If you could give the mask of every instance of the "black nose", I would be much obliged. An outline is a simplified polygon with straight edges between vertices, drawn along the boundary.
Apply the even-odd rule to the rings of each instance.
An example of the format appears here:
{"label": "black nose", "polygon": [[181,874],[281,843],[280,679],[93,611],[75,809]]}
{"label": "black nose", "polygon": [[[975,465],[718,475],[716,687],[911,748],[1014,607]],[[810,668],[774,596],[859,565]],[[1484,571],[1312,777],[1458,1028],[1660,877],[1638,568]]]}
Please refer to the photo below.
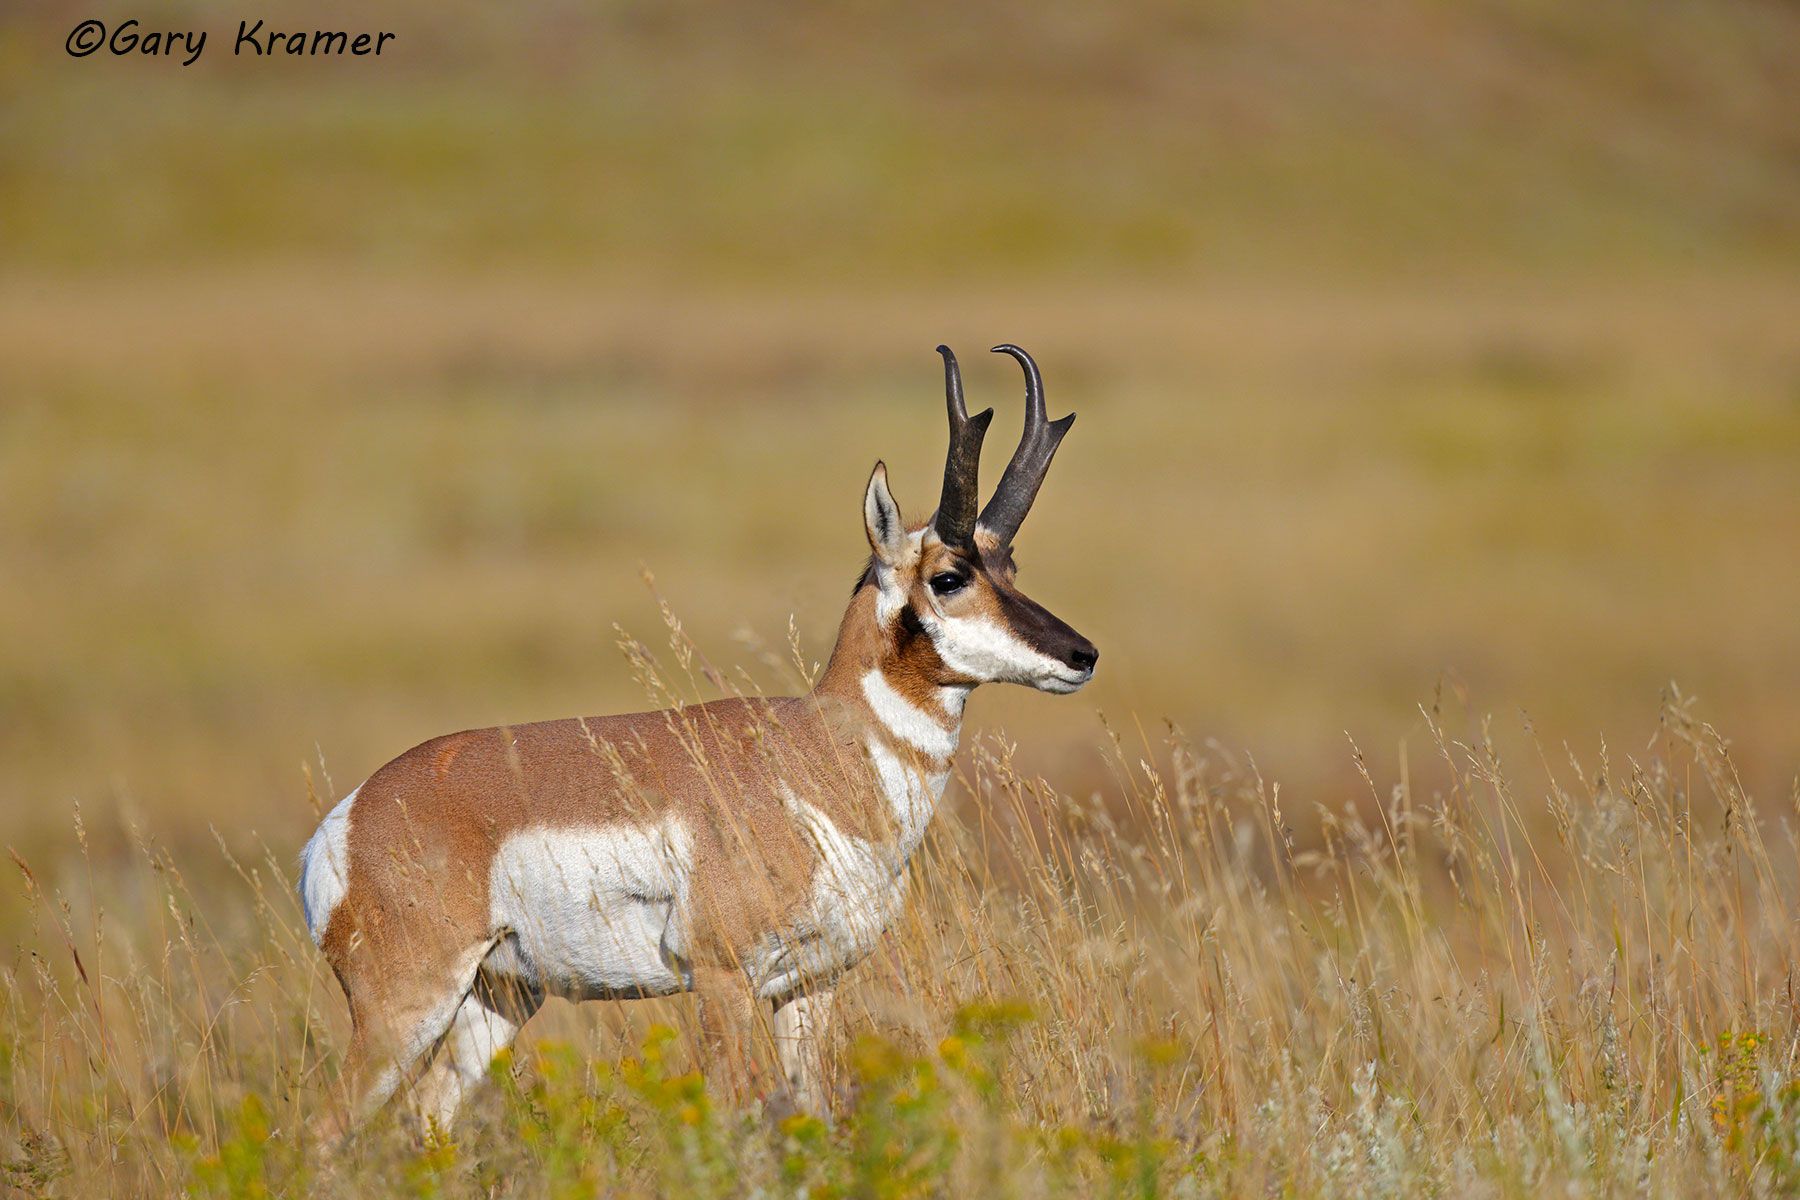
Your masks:
{"label": "black nose", "polygon": [[1091,644],[1085,642],[1073,648],[1068,652],[1067,659],[1070,665],[1079,670],[1091,671],[1095,666],[1099,657],[1098,650]]}

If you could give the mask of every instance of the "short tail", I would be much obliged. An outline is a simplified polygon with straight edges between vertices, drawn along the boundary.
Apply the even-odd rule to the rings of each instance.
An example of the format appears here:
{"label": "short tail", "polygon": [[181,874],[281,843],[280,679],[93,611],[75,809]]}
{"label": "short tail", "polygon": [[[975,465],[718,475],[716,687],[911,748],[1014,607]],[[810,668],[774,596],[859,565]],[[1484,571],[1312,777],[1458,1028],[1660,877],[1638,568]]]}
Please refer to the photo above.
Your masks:
{"label": "short tail", "polygon": [[352,807],[359,789],[353,790],[332,809],[306,844],[300,855],[298,888],[306,925],[315,944],[321,944],[333,913],[347,892],[349,881],[349,835]]}

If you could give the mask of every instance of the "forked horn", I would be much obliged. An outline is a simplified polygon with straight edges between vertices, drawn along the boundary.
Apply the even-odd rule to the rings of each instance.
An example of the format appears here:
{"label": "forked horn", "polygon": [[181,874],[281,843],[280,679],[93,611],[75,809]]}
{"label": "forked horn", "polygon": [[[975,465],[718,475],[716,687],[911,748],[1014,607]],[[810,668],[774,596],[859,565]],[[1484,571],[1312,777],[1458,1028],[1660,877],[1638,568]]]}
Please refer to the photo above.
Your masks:
{"label": "forked horn", "polygon": [[980,452],[987,428],[993,416],[992,407],[972,417],[967,413],[959,367],[952,351],[944,344],[935,348],[944,358],[946,395],[950,434],[941,496],[934,523],[938,535],[948,546],[972,547],[979,498],[978,473]]}
{"label": "forked horn", "polygon": [[1006,468],[994,494],[979,514],[978,524],[994,536],[1001,545],[1010,544],[1030,509],[1056,451],[1075,419],[1073,413],[1053,422],[1048,420],[1040,371],[1033,359],[1021,348],[1012,344],[994,346],[992,352],[1008,354],[1020,363],[1026,375],[1026,406],[1024,431],[1019,445]]}

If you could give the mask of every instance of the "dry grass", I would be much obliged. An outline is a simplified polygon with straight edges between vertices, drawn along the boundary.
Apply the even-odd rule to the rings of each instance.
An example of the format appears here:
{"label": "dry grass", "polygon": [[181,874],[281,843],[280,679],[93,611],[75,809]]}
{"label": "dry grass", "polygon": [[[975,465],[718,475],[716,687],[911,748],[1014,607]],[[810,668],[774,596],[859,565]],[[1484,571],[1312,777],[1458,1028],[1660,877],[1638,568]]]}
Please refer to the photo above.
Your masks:
{"label": "dry grass", "polygon": [[1293,800],[1249,763],[1173,731],[1109,734],[1108,785],[1081,799],[1018,772],[1010,745],[989,739],[965,755],[960,798],[919,855],[909,913],[848,983],[834,1050],[836,1122],[793,1118],[778,1126],[712,1104],[688,1054],[686,1001],[557,1007],[542,1013],[451,1138],[422,1144],[383,1120],[325,1169],[299,1130],[330,1093],[344,1029],[337,989],[301,929],[285,852],[218,850],[231,874],[198,894],[184,863],[147,828],[74,828],[78,855],[63,867],[16,858],[31,921],[0,1001],[5,1180],[24,1194],[553,1196],[676,1195],[1366,1195],[1779,1194],[1800,1186],[1800,1027],[1791,991],[1800,903],[1793,825],[1754,806],[1720,737],[1673,696],[1646,751],[1581,757],[1547,746],[1525,764],[1503,763],[1483,724],[1434,708],[1424,713],[1428,741],[1392,764],[1347,749],[1367,794],[1317,811],[1317,849],[1295,843]]}
{"label": "dry grass", "polygon": [[[67,1196],[216,1192],[576,1195],[600,1189],[900,1193],[908,1161],[921,1191],[1424,1192],[1771,1192],[1794,1189],[1794,781],[1800,774],[1800,305],[1792,76],[1800,19],[1782,4],[1318,3],[817,7],[785,20],[719,6],[552,5],[534,22],[475,0],[445,0],[426,17],[269,0],[270,23],[396,24],[406,53],[380,66],[229,62],[216,5],[168,0],[155,19],[214,31],[201,65],[69,60],[55,49],[81,13],[55,2],[0,12],[0,758],[0,840],[22,863],[0,890],[0,1190]],[[681,1043],[635,1074],[615,1069],[684,1004],[548,1011],[454,1147],[423,1151],[384,1126],[335,1178],[312,1179],[298,1118],[326,1100],[343,1034],[337,989],[300,933],[287,873],[312,817],[298,763],[325,799],[404,746],[450,729],[640,705],[611,628],[654,623],[636,566],[652,564],[699,640],[733,662],[794,619],[807,657],[822,657],[861,547],[855,499],[877,454],[911,511],[928,506],[942,452],[934,343],[963,349],[972,395],[1016,421],[1016,372],[968,351],[1008,339],[1044,361],[1054,405],[1082,415],[1021,543],[1025,586],[1103,647],[1100,677],[1081,701],[982,694],[958,797],[933,835],[907,925],[853,980],[837,1128],[766,1131],[696,1104]],[[1132,729],[1118,749],[1094,710],[1170,717],[1200,742]]]}
{"label": "dry grass", "polygon": [[[51,583],[2,593],[4,673],[7,840],[27,866],[0,895],[8,938],[1,1118],[8,1185],[27,1193],[365,1194],[723,1193],[833,1184],[864,1194],[1128,1190],[1490,1192],[1773,1192],[1792,1185],[1793,760],[1800,595],[1791,288],[1758,282],[1467,291],[1447,310],[1404,288],[859,295],[673,292],[651,297],[535,281],[320,281],[287,272],[139,283],[14,278],[0,330],[14,390],[1,468],[7,576]],[[838,1126],[780,1134],[697,1104],[680,1041],[657,1073],[619,1071],[658,1023],[688,1028],[684,1003],[547,1010],[452,1147],[423,1151],[384,1125],[334,1177],[315,1177],[300,1118],[330,1100],[344,1020],[335,984],[299,930],[288,872],[313,814],[293,764],[310,760],[322,803],[403,745],[451,727],[639,705],[609,626],[654,620],[631,564],[651,560],[705,644],[797,619],[805,651],[819,657],[856,558],[854,499],[869,456],[888,457],[904,501],[924,502],[942,451],[929,342],[987,340],[996,326],[1043,350],[1057,402],[1084,414],[1022,541],[1027,586],[1104,646],[1101,678],[1080,701],[984,692],[972,715],[992,739],[965,755],[966,784],[933,835],[905,927],[851,979]],[[1131,729],[1119,751],[1094,726],[1093,709],[1174,715],[1204,746]],[[1655,703],[1668,674],[1697,683],[1734,745]],[[970,387],[1006,402],[1014,374],[974,361]],[[1339,730],[1370,749],[1370,787]],[[1782,814],[1758,818],[1740,775]],[[78,359],[84,320],[110,332]]]}

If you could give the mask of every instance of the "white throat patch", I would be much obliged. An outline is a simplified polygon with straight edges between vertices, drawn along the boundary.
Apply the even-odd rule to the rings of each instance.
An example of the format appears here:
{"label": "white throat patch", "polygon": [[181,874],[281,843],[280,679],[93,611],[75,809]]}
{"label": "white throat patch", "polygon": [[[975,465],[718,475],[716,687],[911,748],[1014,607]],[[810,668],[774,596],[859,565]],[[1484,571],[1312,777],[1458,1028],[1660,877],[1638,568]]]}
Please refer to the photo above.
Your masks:
{"label": "white throat patch", "polygon": [[894,825],[899,864],[909,860],[922,842],[937,804],[941,799],[949,777],[949,769],[931,770],[920,764],[905,762],[877,737],[865,738],[865,748]]}
{"label": "white throat patch", "polygon": [[864,696],[879,723],[897,739],[933,759],[946,760],[955,754],[960,726],[960,704],[954,718],[955,724],[949,727],[899,693],[877,667],[865,673],[861,681]]}

